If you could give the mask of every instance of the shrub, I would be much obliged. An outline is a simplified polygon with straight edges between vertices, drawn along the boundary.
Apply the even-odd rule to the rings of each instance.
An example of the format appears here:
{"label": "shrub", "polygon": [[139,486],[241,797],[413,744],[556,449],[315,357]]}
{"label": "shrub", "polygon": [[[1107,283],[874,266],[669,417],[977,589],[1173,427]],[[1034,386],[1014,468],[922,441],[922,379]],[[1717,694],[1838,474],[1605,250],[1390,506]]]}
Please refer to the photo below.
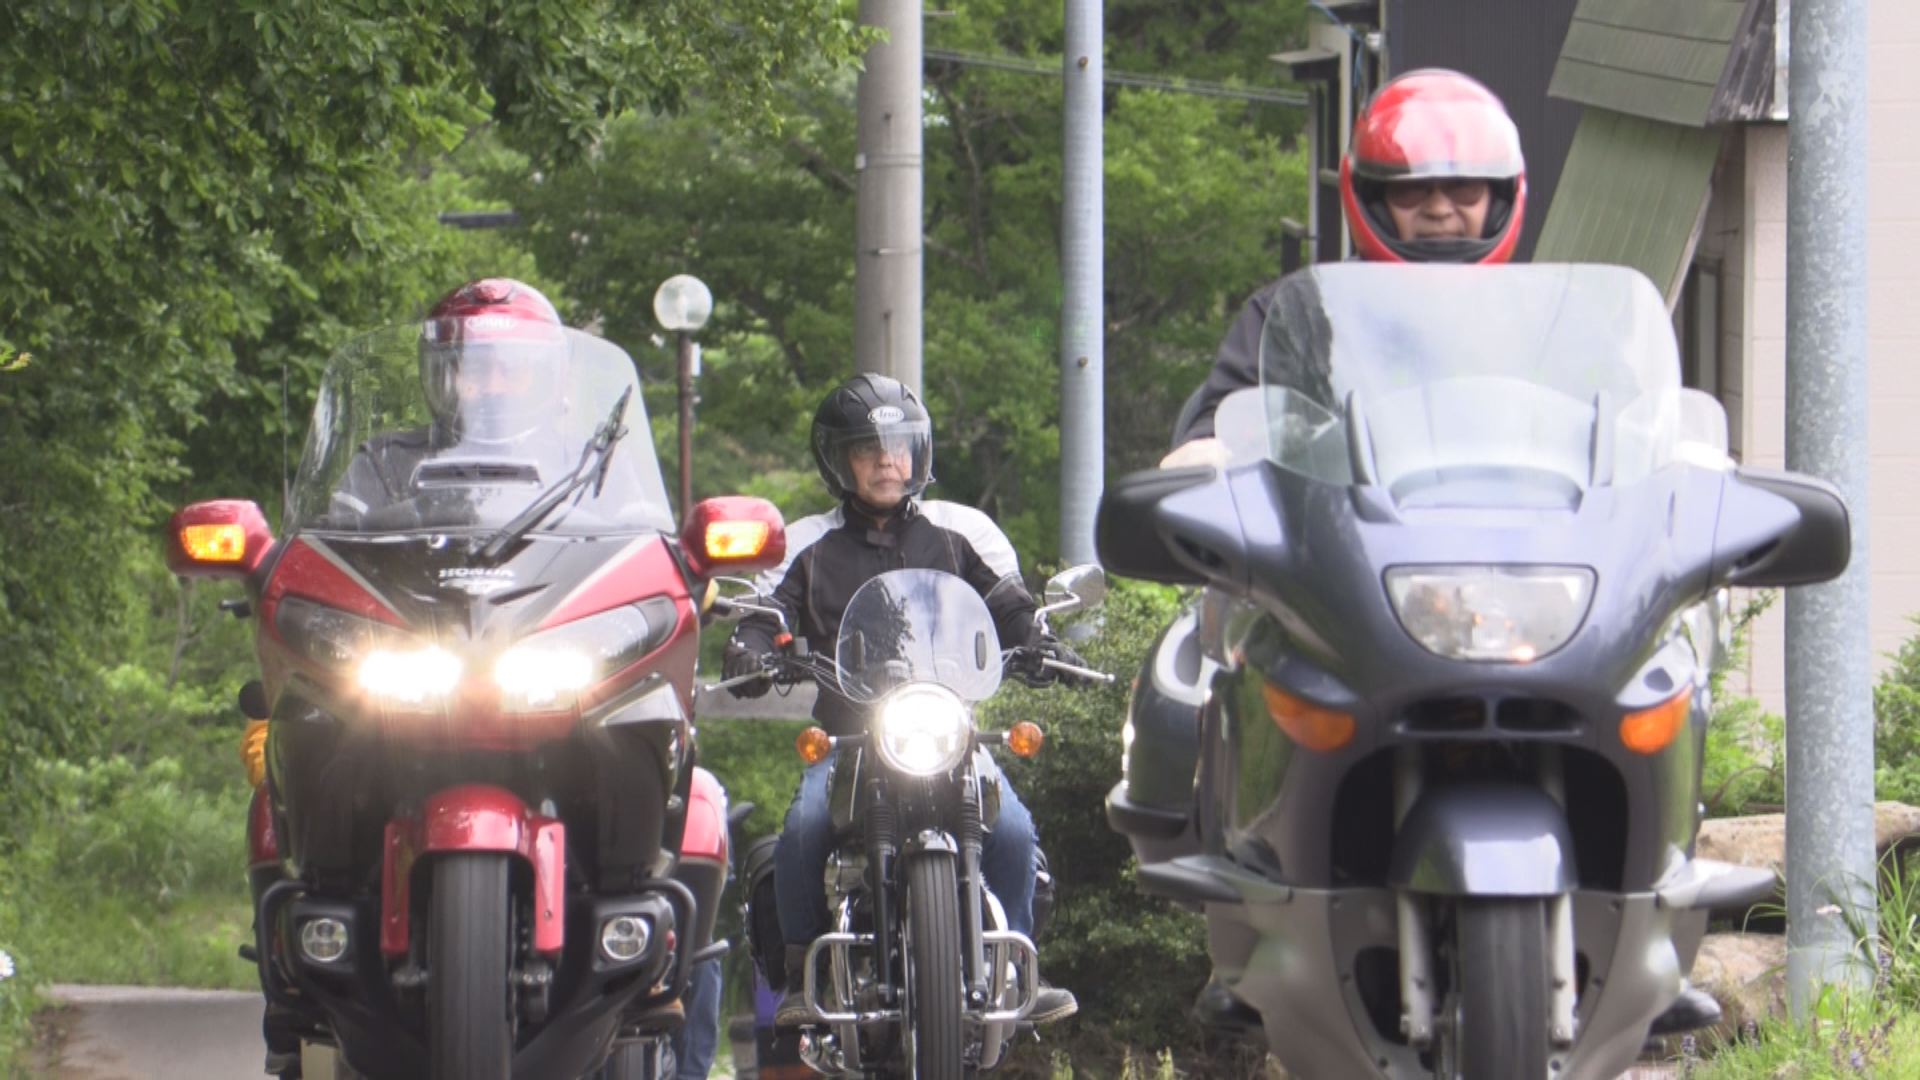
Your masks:
{"label": "shrub", "polygon": [[[1882,675],[1874,691],[1876,764],[1875,777],[1877,798],[1920,803],[1920,633],[1905,642],[1893,658],[1893,663]],[[1920,616],[1914,622],[1920,627]]]}

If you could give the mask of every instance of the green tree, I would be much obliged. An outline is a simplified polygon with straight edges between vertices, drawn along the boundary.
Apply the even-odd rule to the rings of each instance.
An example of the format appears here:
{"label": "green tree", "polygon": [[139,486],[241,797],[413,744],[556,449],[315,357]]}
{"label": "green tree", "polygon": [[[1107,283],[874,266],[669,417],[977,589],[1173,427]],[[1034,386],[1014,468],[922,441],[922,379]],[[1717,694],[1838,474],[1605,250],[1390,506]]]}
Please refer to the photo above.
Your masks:
{"label": "green tree", "polygon": [[[700,274],[716,294],[716,317],[700,335],[708,348],[697,430],[696,491],[748,490],[774,497],[791,513],[820,507],[803,439],[813,406],[828,385],[851,372],[854,82],[848,77],[791,94],[777,131],[727,126],[724,105],[703,103],[676,117],[635,117],[614,125],[590,158],[532,180],[521,167],[496,172],[497,194],[524,213],[528,245],[613,339],[635,345],[654,334],[649,297],[660,280],[682,271]],[[938,62],[928,65],[925,144],[925,382],[937,429],[936,496],[976,504],[996,517],[1030,561],[1049,556],[1057,535],[1060,147],[1059,82],[1044,77]],[[1181,400],[1198,381],[1239,302],[1278,272],[1280,220],[1304,213],[1305,169],[1288,139],[1299,119],[1292,109],[1131,89],[1108,94],[1106,127],[1108,440],[1111,471],[1143,466],[1160,456]],[[1302,4],[1186,3],[1121,5],[1110,64],[1257,83],[1276,74],[1266,56],[1297,38]],[[1060,43],[1058,6],[975,0],[928,19],[928,45],[1045,59]],[[672,353],[638,348],[658,417],[672,398]],[[670,424],[658,425],[664,462],[674,460]]]}
{"label": "green tree", "polygon": [[409,317],[462,273],[513,267],[500,241],[448,238],[433,217],[461,184],[438,176],[450,152],[477,130],[493,130],[542,169],[578,156],[598,139],[607,119],[633,109],[675,109],[691,98],[723,102],[733,124],[775,124],[776,89],[849,61],[859,41],[841,0],[586,0],[548,5],[502,0],[217,3],[212,0],[21,0],[0,8],[0,372],[0,512],[0,685],[0,790],[13,790],[28,758],[85,744],[102,707],[99,665],[140,645],[151,618],[143,584],[154,579],[153,525],[174,499],[213,491],[269,498],[278,486],[282,371],[299,400],[321,355],[352,326]]}

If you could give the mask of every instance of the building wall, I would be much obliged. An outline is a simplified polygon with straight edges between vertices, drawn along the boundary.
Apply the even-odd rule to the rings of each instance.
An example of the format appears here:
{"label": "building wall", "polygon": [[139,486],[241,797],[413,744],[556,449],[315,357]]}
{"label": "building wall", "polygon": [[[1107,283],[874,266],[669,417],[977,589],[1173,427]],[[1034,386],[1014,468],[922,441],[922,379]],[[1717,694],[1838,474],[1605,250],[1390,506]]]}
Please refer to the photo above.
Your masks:
{"label": "building wall", "polygon": [[[1920,3],[1869,5],[1868,291],[1870,488],[1868,494],[1871,624],[1875,672],[1883,670],[1891,653],[1920,629],[1912,620],[1920,611],[1920,322],[1914,318],[1914,298],[1920,291],[1920,135]],[[1748,434],[1743,461],[1784,467],[1786,315],[1786,128],[1768,125],[1746,128],[1745,227],[1747,266],[1742,425]],[[1777,604],[1755,627],[1744,688],[1773,711],[1784,711],[1784,605]]]}

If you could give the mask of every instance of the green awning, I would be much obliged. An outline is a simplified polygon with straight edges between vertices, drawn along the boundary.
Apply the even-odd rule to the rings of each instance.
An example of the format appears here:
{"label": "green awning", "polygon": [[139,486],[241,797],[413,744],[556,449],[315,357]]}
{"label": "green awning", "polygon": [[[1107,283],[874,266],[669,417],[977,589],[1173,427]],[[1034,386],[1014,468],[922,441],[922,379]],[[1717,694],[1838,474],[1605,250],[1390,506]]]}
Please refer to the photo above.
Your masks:
{"label": "green awning", "polygon": [[1598,108],[1587,108],[1580,121],[1534,255],[1534,261],[1602,262],[1633,267],[1645,273],[1672,303],[1685,277],[1685,262],[1705,205],[1722,140],[1722,129],[1689,127]]}

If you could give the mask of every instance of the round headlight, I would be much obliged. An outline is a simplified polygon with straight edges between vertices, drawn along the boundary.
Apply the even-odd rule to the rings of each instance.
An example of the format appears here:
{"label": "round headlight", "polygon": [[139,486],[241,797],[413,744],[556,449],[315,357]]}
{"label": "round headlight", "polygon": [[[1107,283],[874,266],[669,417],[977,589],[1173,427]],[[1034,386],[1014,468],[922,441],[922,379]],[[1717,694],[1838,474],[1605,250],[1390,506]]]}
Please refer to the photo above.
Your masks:
{"label": "round headlight", "polygon": [[896,770],[915,776],[931,776],[946,772],[961,763],[972,746],[973,721],[967,705],[950,690],[935,684],[913,684],[894,692],[881,706],[874,726],[875,741],[884,762]]}

